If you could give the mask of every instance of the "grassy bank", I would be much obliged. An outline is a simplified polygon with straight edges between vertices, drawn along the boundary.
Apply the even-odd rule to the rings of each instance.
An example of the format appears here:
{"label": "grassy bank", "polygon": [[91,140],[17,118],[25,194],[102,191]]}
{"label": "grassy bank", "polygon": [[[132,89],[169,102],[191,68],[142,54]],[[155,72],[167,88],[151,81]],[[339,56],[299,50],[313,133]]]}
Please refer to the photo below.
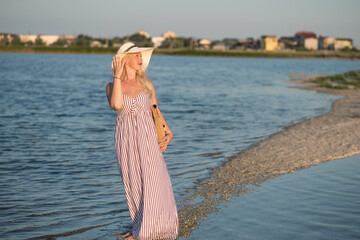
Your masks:
{"label": "grassy bank", "polygon": [[323,76],[315,78],[312,82],[317,84],[317,86],[322,87],[337,89],[356,89],[360,88],[360,75],[359,71],[350,71],[346,72],[343,74],[331,75]]}
{"label": "grassy bank", "polygon": [[[332,58],[355,59],[360,59],[360,52],[352,52],[330,51],[318,50],[320,51],[279,51],[275,52],[255,51],[251,51],[229,50],[225,51],[207,50],[200,50],[178,49],[155,49],[154,55],[169,55],[192,56],[211,56],[234,57],[258,57],[281,58]],[[66,48],[60,47],[32,47],[10,46],[0,46],[0,52],[13,52],[36,53],[69,53],[92,54],[115,54],[118,48],[102,48],[80,47],[70,47]]]}
{"label": "grassy bank", "polygon": [[62,47],[32,47],[12,46],[0,46],[0,52],[12,52],[33,53],[70,53],[91,54],[112,54],[116,53],[117,49],[118,48],[103,48],[81,47],[70,47],[66,48]]}
{"label": "grassy bank", "polygon": [[258,51],[248,51],[230,50],[226,51],[204,50],[195,50],[181,49],[177,50],[169,49],[158,49],[155,54],[173,55],[196,56],[214,56],[237,57],[258,57],[281,58],[333,58],[356,59],[360,59],[360,52],[350,52],[328,51],[283,51],[272,52]]}

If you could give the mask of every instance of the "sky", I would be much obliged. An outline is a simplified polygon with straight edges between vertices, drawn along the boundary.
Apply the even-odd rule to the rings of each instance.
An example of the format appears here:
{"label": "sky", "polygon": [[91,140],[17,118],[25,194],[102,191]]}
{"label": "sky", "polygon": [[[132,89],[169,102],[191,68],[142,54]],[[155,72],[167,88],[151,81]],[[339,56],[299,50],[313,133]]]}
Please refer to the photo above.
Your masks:
{"label": "sky", "polygon": [[320,36],[329,36],[337,38],[352,38],[354,45],[360,47],[360,0],[230,0],[96,0],[0,0],[0,33],[60,35],[73,35],[84,34],[94,37],[111,38],[117,36],[121,37],[133,34],[140,30],[144,30],[152,36],[160,36],[165,32],[170,30],[183,37],[206,38],[210,40],[220,40],[224,38],[235,38],[244,39],[248,37],[259,38],[263,35],[292,36],[299,31],[311,31]]}

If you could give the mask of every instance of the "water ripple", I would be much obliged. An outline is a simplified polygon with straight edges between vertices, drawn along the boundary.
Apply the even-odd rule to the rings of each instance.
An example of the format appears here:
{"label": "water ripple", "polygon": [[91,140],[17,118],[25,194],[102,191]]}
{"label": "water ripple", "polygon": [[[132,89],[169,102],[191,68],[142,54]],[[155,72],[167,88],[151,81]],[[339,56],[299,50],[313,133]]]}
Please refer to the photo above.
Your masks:
{"label": "water ripple", "polygon": [[[115,157],[114,140],[115,114],[108,106],[104,89],[111,78],[109,67],[112,55],[57,54],[22,54],[0,53],[0,157],[0,226],[0,238],[11,239],[25,239],[40,236],[71,238],[71,233],[86,239],[107,236],[129,226],[129,218],[125,196]],[[153,56],[148,75],[156,87],[160,107],[174,135],[173,140],[164,155],[169,171],[178,205],[192,189],[197,179],[206,177],[213,168],[220,165],[226,157],[235,153],[297,121],[326,112],[330,107],[329,102],[336,97],[286,88],[289,71],[313,73],[326,72],[342,72],[355,68],[356,63],[344,60],[338,61],[229,58],[208,58]]]}

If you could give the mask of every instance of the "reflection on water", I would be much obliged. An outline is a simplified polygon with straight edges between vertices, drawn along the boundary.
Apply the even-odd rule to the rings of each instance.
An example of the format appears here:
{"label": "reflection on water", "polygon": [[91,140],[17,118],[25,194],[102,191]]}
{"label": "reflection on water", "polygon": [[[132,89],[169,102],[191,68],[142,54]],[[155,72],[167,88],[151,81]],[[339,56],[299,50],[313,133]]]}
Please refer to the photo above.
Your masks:
{"label": "reflection on water", "polygon": [[[115,113],[108,107],[105,92],[105,84],[111,80],[110,66],[112,55],[15,54],[0,53],[0,144],[0,226],[0,238],[22,239],[51,234],[62,234],[77,230],[85,230],[75,236],[81,238],[111,238],[111,234],[121,231],[130,223],[124,192],[115,159],[114,138]],[[213,167],[218,166],[229,156],[259,141],[293,123],[324,113],[330,109],[330,101],[338,97],[293,89],[289,89],[287,81],[290,72],[320,73],[335,73],[358,68],[357,62],[344,60],[308,60],[188,57],[152,56],[148,75],[156,87],[160,107],[174,135],[174,139],[164,154],[170,173],[176,200],[179,204],[192,189],[197,180],[206,177]]]}

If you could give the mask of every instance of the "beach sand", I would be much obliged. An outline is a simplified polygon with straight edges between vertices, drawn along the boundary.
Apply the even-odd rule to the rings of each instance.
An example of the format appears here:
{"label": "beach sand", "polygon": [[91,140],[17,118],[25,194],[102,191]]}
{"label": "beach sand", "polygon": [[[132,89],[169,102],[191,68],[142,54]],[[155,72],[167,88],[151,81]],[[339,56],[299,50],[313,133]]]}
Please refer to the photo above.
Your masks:
{"label": "beach sand", "polygon": [[290,173],[331,160],[339,159],[360,154],[360,89],[345,90],[322,88],[311,82],[317,75],[292,74],[291,83],[296,84],[296,88],[319,91],[343,96],[345,97],[334,102],[330,112],[288,127],[283,131],[272,135],[266,139],[231,157],[220,166],[214,169],[208,178],[199,180],[193,193],[184,201],[182,206],[179,210],[180,236],[187,237],[208,214],[217,210],[217,204],[228,200],[232,197],[246,194],[252,187],[283,174]]}

